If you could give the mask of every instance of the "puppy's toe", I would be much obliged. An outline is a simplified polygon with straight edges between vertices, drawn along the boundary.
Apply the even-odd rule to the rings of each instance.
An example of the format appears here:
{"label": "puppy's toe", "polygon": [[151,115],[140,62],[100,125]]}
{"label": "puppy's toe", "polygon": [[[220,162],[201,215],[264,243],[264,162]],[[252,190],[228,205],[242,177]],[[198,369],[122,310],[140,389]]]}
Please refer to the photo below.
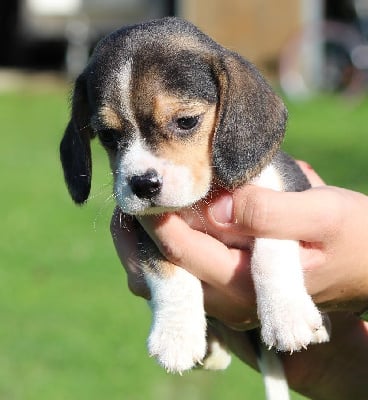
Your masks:
{"label": "puppy's toe", "polygon": [[268,312],[264,321],[261,319],[262,327],[262,337],[267,347],[274,347],[278,350],[288,352],[298,351],[306,347],[315,340],[317,341],[325,339],[325,334],[323,330],[322,319],[321,315],[309,296],[300,301],[295,301],[272,307],[272,313]]}
{"label": "puppy's toe", "polygon": [[209,370],[224,370],[230,365],[231,361],[231,356],[227,349],[221,342],[212,340],[208,345],[207,353],[203,361],[203,368]]}
{"label": "puppy's toe", "polygon": [[330,320],[327,314],[322,314],[322,318],[323,322],[321,327],[314,332],[312,338],[311,343],[315,343],[315,344],[327,342],[330,340],[331,325]]}
{"label": "puppy's toe", "polygon": [[201,364],[206,352],[206,336],[205,325],[197,326],[190,324],[173,327],[164,323],[160,326],[156,326],[152,331],[148,339],[148,350],[150,355],[156,358],[160,365],[162,365],[168,372],[181,374],[183,372],[191,369],[197,364]]}

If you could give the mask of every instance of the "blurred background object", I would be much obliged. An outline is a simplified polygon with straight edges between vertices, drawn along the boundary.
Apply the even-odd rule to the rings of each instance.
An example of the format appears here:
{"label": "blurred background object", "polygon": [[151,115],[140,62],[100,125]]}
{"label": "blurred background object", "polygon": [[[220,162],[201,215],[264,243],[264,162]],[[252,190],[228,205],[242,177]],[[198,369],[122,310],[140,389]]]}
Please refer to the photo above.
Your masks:
{"label": "blurred background object", "polygon": [[28,68],[35,70],[50,70],[65,71],[71,79],[80,72],[96,42],[107,33],[121,26],[167,15],[175,15],[183,17],[194,23],[221,44],[238,52],[254,63],[269,79],[278,80],[285,93],[292,97],[302,97],[316,91],[338,91],[353,92],[362,87],[365,72],[368,68],[368,0],[250,0],[140,0],[2,0],[0,7],[0,66]]}
{"label": "blurred background object", "polygon": [[368,61],[368,0],[280,0],[276,2],[271,0],[224,1],[220,0],[213,0],[210,7],[208,1],[183,0],[177,2],[176,11],[198,25],[224,46],[234,49],[257,65],[268,78],[279,84],[286,95],[293,98],[302,98],[320,92],[356,94],[365,90],[367,81]]}
{"label": "blurred background object", "polygon": [[65,68],[69,76],[75,76],[85,64],[89,54],[94,45],[101,37],[125,24],[130,24],[140,21],[172,14],[172,1],[161,0],[19,0],[2,0],[0,6],[0,43],[1,47],[0,64],[7,66],[30,67],[39,69],[56,69]]}
{"label": "blurred background object", "polygon": [[280,56],[280,66],[279,70],[280,84],[285,94],[293,98],[301,98],[323,92],[336,93],[350,95],[361,95],[366,91],[368,79],[368,0],[342,0],[338,1],[324,0],[321,17],[317,16],[304,24],[299,31],[295,33],[282,49]]}
{"label": "blurred background object", "polygon": [[182,0],[177,2],[176,10],[178,14],[187,18],[224,46],[236,51],[251,61],[269,77],[275,78],[278,62],[278,57],[283,46],[290,36],[301,28],[304,19],[309,18],[309,14],[317,14],[316,10],[320,8],[323,0],[280,0],[276,1],[270,0],[214,0],[208,1]]}

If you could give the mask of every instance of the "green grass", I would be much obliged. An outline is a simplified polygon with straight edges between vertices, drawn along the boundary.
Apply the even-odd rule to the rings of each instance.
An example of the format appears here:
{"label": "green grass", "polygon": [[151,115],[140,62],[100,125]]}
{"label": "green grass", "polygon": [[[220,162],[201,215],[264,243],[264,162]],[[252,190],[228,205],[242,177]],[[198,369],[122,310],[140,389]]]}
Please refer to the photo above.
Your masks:
{"label": "green grass", "polygon": [[297,103],[288,103],[289,115],[289,125],[284,147],[289,152],[297,158],[307,160],[318,171],[328,184],[339,186],[368,193],[367,165],[368,125],[368,99],[355,100],[343,98],[321,97],[310,101]]}
{"label": "green grass", "polygon": [[[244,398],[263,399],[261,381],[258,375],[235,359],[229,370],[220,373],[196,371],[181,377],[166,375],[146,353],[145,341],[149,327],[150,313],[144,301],[131,295],[126,286],[125,275],[117,259],[110,238],[108,226],[113,204],[108,200],[111,181],[106,158],[98,146],[94,145],[94,171],[93,196],[87,206],[80,208],[73,205],[66,192],[58,159],[58,144],[68,117],[68,90],[56,90],[0,94],[1,137],[0,158],[0,175],[2,188],[0,198],[0,313],[1,317],[0,338],[0,399],[9,400],[78,400],[89,399],[175,400],[199,399],[207,400]],[[321,98],[314,101],[289,105],[290,113],[289,134],[285,146],[294,156],[310,161],[326,180],[334,184],[368,192],[366,151],[368,142],[367,128],[368,113],[367,103],[351,104],[338,99]],[[302,397],[293,394],[294,400]]]}

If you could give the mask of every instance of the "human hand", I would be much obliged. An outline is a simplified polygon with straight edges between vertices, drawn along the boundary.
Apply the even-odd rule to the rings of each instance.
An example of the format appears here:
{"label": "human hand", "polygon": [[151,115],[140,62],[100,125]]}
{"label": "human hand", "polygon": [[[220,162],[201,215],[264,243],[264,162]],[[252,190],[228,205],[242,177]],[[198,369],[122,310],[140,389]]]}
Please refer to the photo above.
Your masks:
{"label": "human hand", "polygon": [[[235,191],[233,195],[222,193],[215,199],[211,199],[210,207],[205,201],[198,205],[199,211],[192,212],[192,225],[198,229],[192,230],[178,215],[173,214],[160,217],[145,217],[140,220],[166,258],[197,276],[203,283],[207,312],[232,326],[257,324],[254,293],[249,266],[250,254],[247,248],[239,249],[239,241],[247,242],[246,236],[272,237],[301,240],[301,255],[306,285],[315,302],[325,311],[338,310],[359,311],[367,306],[368,292],[368,281],[367,274],[368,256],[366,252],[365,239],[368,235],[368,198],[361,194],[343,189],[324,186],[322,181],[306,163],[300,164],[314,186],[311,190],[299,193],[281,193],[249,185]],[[134,293],[147,297],[148,293],[138,267],[134,261],[135,238],[133,222],[123,221],[130,229],[122,231],[118,222],[121,216],[117,210],[111,224],[117,250],[128,273],[129,286]],[[238,222],[231,224],[231,219]]]}
{"label": "human hand", "polygon": [[[201,215],[200,219],[192,218],[191,224],[198,229],[193,230],[177,214],[145,218],[140,221],[166,257],[173,262],[186,268],[203,282],[207,313],[226,323],[217,323],[216,330],[221,333],[231,350],[244,361],[255,366],[255,357],[243,334],[230,329],[225,325],[247,327],[257,324],[255,301],[249,266],[250,254],[247,248],[226,247],[223,243],[234,244],[239,238],[243,241],[247,235],[275,237],[300,240],[302,263],[304,268],[306,284],[315,301],[325,310],[338,310],[359,311],[367,305],[367,257],[365,253],[365,238],[368,234],[368,199],[361,194],[341,189],[322,186],[324,182],[305,164],[301,166],[315,188],[303,193],[279,193],[250,186],[237,190],[230,199],[226,192],[211,200],[210,206],[205,202],[199,205],[200,209],[192,215]],[[283,354],[284,364],[290,386],[302,393],[320,398],[346,398],[346,391],[352,391],[351,382],[359,398],[359,379],[368,374],[363,360],[368,356],[368,326],[350,313],[332,314],[333,335],[330,343],[317,346],[311,346],[308,350],[291,355]],[[148,298],[149,294],[134,257],[136,251],[135,222],[130,217],[122,216],[116,210],[112,223],[112,231],[117,251],[128,273],[129,286],[134,293]],[[121,217],[127,229],[121,230]],[[237,224],[231,223],[235,219]]]}
{"label": "human hand", "polygon": [[[287,353],[278,353],[282,360],[289,387],[309,398],[321,400],[339,400],[356,399],[363,400],[367,398],[366,379],[368,375],[368,323],[362,321],[354,314],[342,312],[329,313],[332,327],[332,334],[330,342],[310,346],[305,350],[291,354]],[[253,347],[247,335],[240,331],[234,331],[216,319],[211,323],[211,327],[221,339],[238,358],[254,368],[258,369]]]}
{"label": "human hand", "polygon": [[215,205],[210,213],[224,236],[227,232],[262,237],[299,240],[301,245],[301,257],[307,289],[321,309],[325,311],[348,311],[359,312],[367,308],[368,298],[368,257],[365,243],[368,238],[368,197],[360,193],[335,187],[324,186],[323,182],[307,164],[301,163],[302,168],[312,183],[313,188],[304,192],[296,193],[281,193],[253,186],[245,186],[231,195],[224,195]]}

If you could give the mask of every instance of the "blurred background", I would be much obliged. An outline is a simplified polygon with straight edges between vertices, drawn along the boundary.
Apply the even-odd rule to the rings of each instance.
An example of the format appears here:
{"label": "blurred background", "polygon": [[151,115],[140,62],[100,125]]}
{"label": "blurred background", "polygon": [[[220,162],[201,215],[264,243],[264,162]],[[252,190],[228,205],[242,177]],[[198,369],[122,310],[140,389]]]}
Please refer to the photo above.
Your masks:
{"label": "blurred background", "polygon": [[[289,109],[289,124],[284,148],[297,158],[309,161],[328,183],[368,193],[367,168],[367,73],[368,67],[367,28],[368,0],[201,0],[2,0],[0,4],[0,172],[1,184],[0,207],[0,400],[57,399],[207,400],[247,398],[264,399],[261,377],[235,359],[226,372],[193,371],[181,377],[168,375],[147,356],[145,344],[150,322],[150,313],[144,301],[133,296],[127,288],[125,275],[114,252],[109,233],[109,221],[114,205],[111,196],[112,181],[106,157],[99,145],[93,145],[94,173],[91,199],[84,207],[75,207],[67,194],[58,157],[58,145],[69,117],[69,101],[73,80],[83,67],[96,42],[107,33],[120,26],[166,15],[177,15],[188,19],[223,45],[237,51],[257,65],[284,99]],[[293,392],[293,400],[303,398]]]}
{"label": "blurred background", "polygon": [[226,1],[218,0],[197,2],[193,0],[2,0],[0,7],[0,66],[44,70],[62,71],[74,78],[84,66],[96,42],[110,31],[123,25],[167,15],[178,15],[190,20],[226,47],[232,48],[248,58],[264,71],[271,78],[279,78],[281,86],[289,95],[303,95],[312,89],[347,90],[357,90],[363,77],[361,72],[368,69],[368,4],[366,0],[281,0],[276,3],[269,0]]}

